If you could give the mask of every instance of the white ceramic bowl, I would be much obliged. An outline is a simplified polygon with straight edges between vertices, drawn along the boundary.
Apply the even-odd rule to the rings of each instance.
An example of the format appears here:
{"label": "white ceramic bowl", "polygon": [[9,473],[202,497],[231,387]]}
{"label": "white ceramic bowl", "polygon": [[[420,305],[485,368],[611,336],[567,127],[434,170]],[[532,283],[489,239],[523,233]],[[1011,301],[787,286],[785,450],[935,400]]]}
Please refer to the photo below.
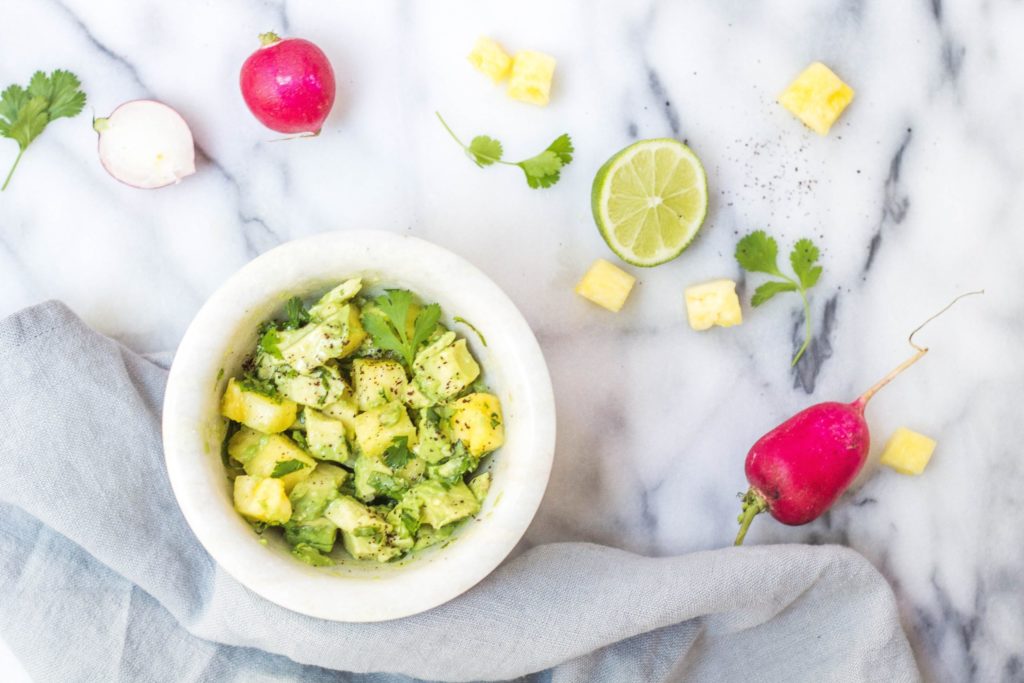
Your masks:
{"label": "white ceramic bowl", "polygon": [[[288,243],[259,256],[235,274],[204,305],[188,329],[177,352],[166,388],[163,425],[165,453],[171,484],[185,518],[204,547],[229,574],[262,597],[302,614],[338,621],[381,621],[423,612],[456,597],[484,578],[505,558],[521,538],[537,510],[548,481],[554,451],[555,413],[550,377],[536,339],[516,307],[493,282],[465,260],[437,246],[415,238],[374,231],[328,233]],[[502,400],[507,442],[488,462],[494,482],[477,518],[461,526],[452,544],[428,550],[394,566],[348,560],[327,568],[311,568],[292,557],[279,534],[269,532],[266,546],[232,507],[231,492],[220,454],[226,425],[217,408],[225,385],[254,347],[258,323],[277,314],[290,296],[317,295],[348,277],[361,276],[370,288],[378,285],[410,289],[426,300],[441,303],[449,327],[457,315],[473,323],[486,338],[487,347],[464,325],[454,327],[466,337],[483,368],[485,379]]]}

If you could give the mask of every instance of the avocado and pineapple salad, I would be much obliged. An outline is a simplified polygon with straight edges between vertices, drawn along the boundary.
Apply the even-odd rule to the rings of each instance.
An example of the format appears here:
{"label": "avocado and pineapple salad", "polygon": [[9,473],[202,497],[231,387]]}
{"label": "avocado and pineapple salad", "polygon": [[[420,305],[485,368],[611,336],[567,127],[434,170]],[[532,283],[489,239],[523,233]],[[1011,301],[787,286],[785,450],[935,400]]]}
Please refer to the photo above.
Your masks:
{"label": "avocado and pineapple salad", "polygon": [[284,318],[262,324],[255,351],[244,363],[242,375],[228,380],[220,411],[230,421],[225,444],[225,461],[233,486],[234,507],[262,534],[267,526],[280,527],[296,558],[316,566],[330,565],[339,537],[345,551],[354,559],[388,562],[447,540],[460,523],[478,513],[490,486],[490,473],[479,472],[481,460],[504,443],[502,408],[498,398],[481,383],[481,369],[464,340],[441,324],[438,304],[423,305],[409,290],[388,290],[374,298],[364,294],[361,279],[349,279],[307,308],[298,297],[287,302]]}

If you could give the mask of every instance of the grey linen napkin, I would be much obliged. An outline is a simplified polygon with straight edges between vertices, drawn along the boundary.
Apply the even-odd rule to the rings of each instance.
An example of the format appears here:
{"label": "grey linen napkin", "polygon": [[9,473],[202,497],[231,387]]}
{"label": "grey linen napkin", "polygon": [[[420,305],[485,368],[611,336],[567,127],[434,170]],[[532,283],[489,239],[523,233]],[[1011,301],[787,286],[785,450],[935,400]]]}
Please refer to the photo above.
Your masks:
{"label": "grey linen napkin", "polygon": [[773,546],[700,552],[680,557],[649,558],[591,544],[563,543],[536,547],[508,562],[465,595],[422,615],[378,624],[341,624],[301,616],[261,599],[220,570],[195,539],[179,511],[164,471],[159,415],[167,371],[90,329],[62,304],[51,302],[20,312],[0,324],[0,632],[36,681],[392,681],[412,677],[452,681],[509,679],[534,674],[537,681],[917,681],[919,676],[887,583],[862,556],[841,547]]}

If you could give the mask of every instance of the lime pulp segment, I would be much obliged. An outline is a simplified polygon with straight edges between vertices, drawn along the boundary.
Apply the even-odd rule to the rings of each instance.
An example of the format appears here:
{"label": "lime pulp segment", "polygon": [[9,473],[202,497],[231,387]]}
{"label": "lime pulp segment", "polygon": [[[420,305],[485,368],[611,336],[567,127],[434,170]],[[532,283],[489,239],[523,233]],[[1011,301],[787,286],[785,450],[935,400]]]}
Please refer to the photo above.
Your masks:
{"label": "lime pulp segment", "polygon": [[599,170],[594,182],[592,200],[594,216],[602,235],[612,250],[626,262],[640,266],[659,265],[675,258],[690,244],[704,221],[708,204],[705,172],[697,156],[685,145],[673,139],[654,139],[637,142],[616,154]]}

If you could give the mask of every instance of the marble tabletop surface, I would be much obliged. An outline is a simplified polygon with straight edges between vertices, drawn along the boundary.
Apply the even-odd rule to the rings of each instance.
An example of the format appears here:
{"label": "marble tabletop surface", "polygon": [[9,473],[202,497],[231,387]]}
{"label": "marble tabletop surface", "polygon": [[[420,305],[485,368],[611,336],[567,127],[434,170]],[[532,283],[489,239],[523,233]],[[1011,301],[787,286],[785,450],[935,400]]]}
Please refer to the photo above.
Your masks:
{"label": "marble tabletop surface", "polygon": [[[80,75],[90,102],[83,116],[56,122],[30,147],[0,203],[0,315],[49,298],[63,299],[90,324],[141,352],[173,349],[198,307],[227,276],[256,255],[284,241],[322,231],[373,228],[424,237],[467,257],[505,289],[534,328],[550,366],[559,412],[559,439],[550,489],[524,544],[583,539],[659,556],[729,545],[735,532],[746,450],[758,435],[813,401],[852,398],[909,354],[907,332],[961,291],[986,287],[920,335],[933,353],[874,400],[868,412],[875,439],[872,455],[901,424],[938,439],[928,471],[916,479],[872,466],[852,492],[816,523],[791,529],[766,518],[755,521],[747,543],[843,543],[863,553],[889,579],[927,681],[1024,680],[1024,465],[1021,460],[1024,316],[1020,259],[1024,257],[1024,4],[1010,0],[806,0],[783,2],[524,0],[518,2],[246,0],[112,3],[83,0],[7,0],[0,26],[0,83],[25,82],[35,69],[71,68]],[[712,202],[701,236],[679,259],[653,270],[630,269],[640,280],[623,312],[610,314],[574,295],[572,286],[596,257],[612,258],[590,218],[590,185],[605,158],[635,139],[667,136],[686,140],[705,162]],[[271,30],[312,39],[327,52],[338,74],[340,99],[319,138],[282,142],[248,115],[237,88],[238,68],[261,32]],[[190,122],[199,149],[198,172],[176,187],[150,192],[119,185],[100,168],[89,118],[144,96],[170,103]],[[801,338],[799,300],[781,297],[754,311],[747,306],[751,290],[731,255],[739,235],[764,228],[784,244],[810,235],[823,249],[824,276],[812,293],[814,343],[795,370],[788,363]],[[468,65],[464,56],[480,34],[492,35],[513,49],[538,49],[559,59],[551,106],[541,109],[512,101]],[[483,132],[502,139],[510,156],[531,154],[565,131],[576,141],[577,158],[550,190],[530,190],[515,169],[479,169],[463,156],[434,118],[435,109],[465,136]],[[856,100],[828,137],[817,137],[774,101],[787,82],[814,59],[829,64],[857,90]],[[696,333],[685,324],[682,288],[716,276],[740,280],[746,319],[740,327]],[[0,644],[0,670],[7,681],[26,678]],[[0,166],[14,161],[16,143],[0,139]]]}

